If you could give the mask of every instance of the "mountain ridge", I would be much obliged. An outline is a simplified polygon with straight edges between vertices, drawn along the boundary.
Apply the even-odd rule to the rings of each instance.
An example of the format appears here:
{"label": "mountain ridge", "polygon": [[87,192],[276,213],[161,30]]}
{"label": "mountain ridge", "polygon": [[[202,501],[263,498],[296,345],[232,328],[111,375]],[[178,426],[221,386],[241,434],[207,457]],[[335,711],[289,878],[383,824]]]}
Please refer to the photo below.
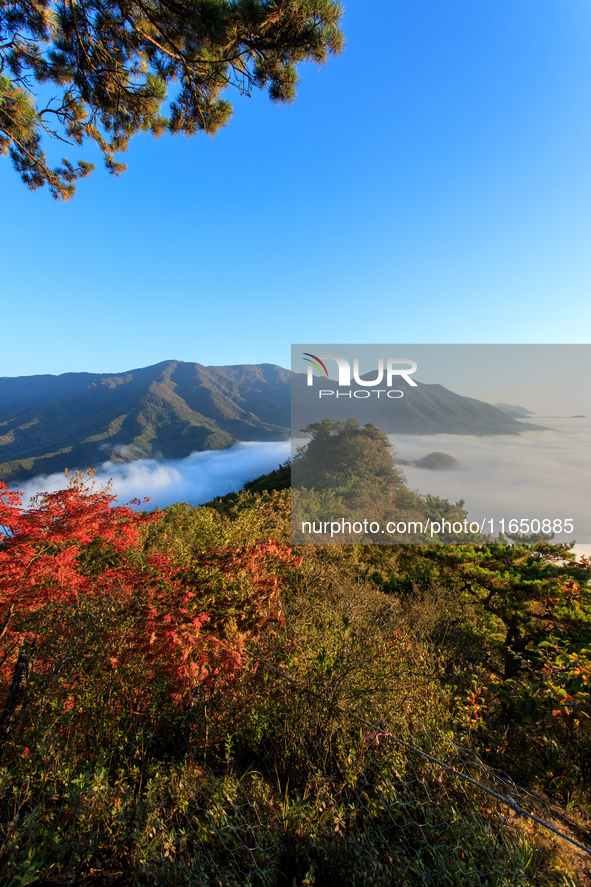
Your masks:
{"label": "mountain ridge", "polygon": [[[321,398],[315,395],[320,392],[308,386],[306,374],[298,374],[293,384],[293,425],[301,430],[307,425],[328,418],[334,421],[342,421],[353,417],[362,425],[371,422],[387,434],[453,434],[483,436],[503,434],[516,435],[527,431],[544,430],[542,426],[521,422],[490,404],[471,397],[460,395],[437,383],[420,382],[415,388],[400,382],[403,396],[393,399],[372,397],[366,388],[363,399],[328,396]],[[336,383],[327,379],[327,390],[329,385],[336,387]],[[354,385],[350,388],[354,395]]]}
{"label": "mountain ridge", "polygon": [[273,441],[289,437],[291,372],[270,364],[216,368],[179,361],[164,361],[149,367],[111,374],[64,374],[60,376],[11,377],[0,379],[0,479],[7,481],[25,479],[34,474],[59,471],[67,467],[93,467],[105,461],[129,461],[141,457],[180,458],[193,451],[224,448],[240,441]]}
{"label": "mountain ridge", "polygon": [[[290,438],[293,373],[274,364],[242,364],[230,366],[211,366],[169,359],[147,367],[113,373],[67,373],[59,375],[0,377],[0,479],[10,484],[37,475],[78,468],[96,467],[105,461],[122,462],[143,458],[180,459],[195,451],[225,448],[239,442],[284,440]],[[387,433],[515,434],[537,427],[520,423],[490,405],[455,393],[437,385],[422,385],[417,398],[395,408],[389,417],[377,400],[363,421],[372,421]],[[331,407],[318,401],[305,415],[307,423],[329,416]],[[294,388],[296,405],[306,379],[297,375]],[[345,419],[349,408],[343,401],[339,406]]]}

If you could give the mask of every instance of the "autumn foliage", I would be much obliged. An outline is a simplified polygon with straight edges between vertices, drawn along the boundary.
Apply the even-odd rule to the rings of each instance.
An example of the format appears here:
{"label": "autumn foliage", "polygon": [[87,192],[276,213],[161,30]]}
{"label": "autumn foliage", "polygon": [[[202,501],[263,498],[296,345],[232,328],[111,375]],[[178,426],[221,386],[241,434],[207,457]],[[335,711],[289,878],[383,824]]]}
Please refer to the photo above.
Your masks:
{"label": "autumn foliage", "polygon": [[[159,698],[169,698],[179,705],[190,704],[197,686],[232,680],[242,668],[247,641],[281,619],[278,607],[281,568],[298,565],[288,546],[269,541],[239,546],[210,546],[181,564],[165,553],[142,550],[141,531],[164,518],[163,512],[140,513],[116,504],[108,489],[95,490],[91,479],[78,475],[65,490],[43,494],[24,509],[20,496],[0,484],[0,623],[2,646],[0,673],[5,701],[0,723],[0,742],[7,740],[14,715],[26,694],[26,685],[32,674],[52,687],[53,698],[61,696],[66,710],[79,711],[84,689],[93,676],[113,704],[114,696],[146,711]],[[82,667],[84,657],[92,663]]]}
{"label": "autumn foliage", "polygon": [[[8,887],[36,884],[108,883],[176,887],[180,884],[319,884],[468,883],[478,871],[489,885],[573,885],[573,865],[534,836],[526,840],[519,823],[453,774],[477,758],[561,803],[567,788],[576,805],[588,804],[591,759],[589,626],[591,618],[589,565],[546,543],[484,546],[301,546],[296,558],[289,544],[291,491],[262,486],[196,508],[181,502],[150,514],[116,504],[108,489],[96,490],[88,476],[79,474],[64,491],[43,494],[25,508],[20,496],[0,488],[0,882]],[[410,744],[449,764],[445,770],[410,752]]]}

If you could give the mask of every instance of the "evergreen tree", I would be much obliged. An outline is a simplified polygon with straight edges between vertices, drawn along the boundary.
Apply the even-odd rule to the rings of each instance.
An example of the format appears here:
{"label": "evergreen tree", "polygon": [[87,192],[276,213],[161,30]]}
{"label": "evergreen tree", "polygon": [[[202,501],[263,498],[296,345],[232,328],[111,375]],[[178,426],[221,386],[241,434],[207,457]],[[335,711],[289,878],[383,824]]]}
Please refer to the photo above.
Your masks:
{"label": "evergreen tree", "polygon": [[[408,533],[398,530],[399,536],[392,531],[382,532],[389,521],[427,523],[427,519],[448,521],[463,520],[467,517],[462,502],[453,504],[433,496],[424,496],[409,489],[402,471],[394,463],[395,452],[386,434],[370,422],[361,428],[354,417],[344,421],[323,420],[309,425],[303,430],[312,436],[306,447],[299,450],[292,463],[293,517],[294,538],[301,543],[311,540],[298,533],[303,521],[316,522],[339,520],[377,522],[379,529],[366,534],[366,538],[382,544],[394,541],[445,541],[440,534],[433,536],[414,524]],[[362,541],[355,531],[351,538],[338,534],[339,542]],[[321,541],[319,534],[314,541]]]}
{"label": "evergreen tree", "polygon": [[361,428],[354,417],[344,421],[334,421],[327,419],[308,425],[305,431],[313,435],[307,447],[299,453],[295,461],[298,485],[323,490],[332,489],[341,484],[344,479],[353,479],[364,482],[365,487],[376,488],[385,486],[398,488],[405,483],[402,472],[394,466],[391,446],[386,434],[370,422]]}
{"label": "evergreen tree", "polygon": [[[201,130],[213,136],[231,117],[232,105],[219,94],[231,84],[247,95],[255,88],[267,88],[272,101],[291,102],[296,97],[297,63],[308,60],[321,64],[343,50],[343,36],[339,28],[342,10],[336,0],[83,0],[0,0],[0,152],[10,155],[18,172],[31,190],[47,184],[55,198],[68,199],[74,193],[76,180],[89,174],[94,165],[82,159],[76,163],[64,158],[61,166],[49,167],[41,140],[46,135],[80,146],[89,141],[99,146],[109,172],[119,175],[126,167],[113,156],[127,149],[130,138],[139,131],[192,135]],[[40,84],[51,84],[51,92],[42,89],[43,94],[56,96],[45,101],[37,95]],[[172,84],[178,84],[175,96],[168,93]],[[168,114],[161,114],[165,102]]]}

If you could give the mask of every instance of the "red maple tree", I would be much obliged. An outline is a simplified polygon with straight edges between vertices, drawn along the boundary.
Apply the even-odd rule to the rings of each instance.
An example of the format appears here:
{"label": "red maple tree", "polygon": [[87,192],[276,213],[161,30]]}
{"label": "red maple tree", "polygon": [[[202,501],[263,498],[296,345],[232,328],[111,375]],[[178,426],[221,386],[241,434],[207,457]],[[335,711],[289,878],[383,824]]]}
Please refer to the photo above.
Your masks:
{"label": "red maple tree", "polygon": [[[0,678],[6,697],[0,720],[0,746],[8,733],[14,711],[21,700],[32,667],[39,674],[56,666],[56,642],[64,649],[80,640],[81,624],[100,626],[100,643],[95,656],[102,668],[133,674],[135,699],[149,698],[153,686],[164,684],[169,695],[179,704],[189,703],[197,685],[236,677],[243,664],[245,643],[280,617],[278,602],[281,571],[300,563],[289,547],[272,541],[240,546],[209,546],[193,556],[189,565],[175,563],[165,554],[151,554],[141,548],[141,527],[163,518],[163,512],[138,513],[126,506],[118,506],[108,488],[96,491],[91,480],[77,474],[66,489],[37,496],[28,509],[23,507],[21,494],[12,492],[0,481],[0,601]],[[69,700],[76,694],[76,669],[69,671]],[[87,613],[86,623],[72,616]],[[45,643],[49,633],[54,643]]]}

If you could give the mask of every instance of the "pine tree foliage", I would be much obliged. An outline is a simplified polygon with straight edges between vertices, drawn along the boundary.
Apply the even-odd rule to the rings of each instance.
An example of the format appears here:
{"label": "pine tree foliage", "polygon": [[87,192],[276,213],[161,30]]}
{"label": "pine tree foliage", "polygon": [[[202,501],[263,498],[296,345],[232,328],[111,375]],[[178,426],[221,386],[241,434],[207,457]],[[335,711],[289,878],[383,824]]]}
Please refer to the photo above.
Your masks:
{"label": "pine tree foliage", "polygon": [[266,88],[273,102],[293,102],[298,80],[296,66],[304,60],[322,64],[342,51],[344,40],[339,27],[343,9],[336,0],[57,0],[0,0],[0,152],[10,155],[15,167],[31,190],[46,185],[56,198],[67,199],[73,195],[77,179],[87,176],[95,167],[86,160],[74,162],[64,158],[61,165],[51,169],[42,146],[44,137],[57,138],[77,147],[92,141],[100,148],[109,172],[119,175],[126,167],[113,156],[127,149],[131,136],[141,131],[192,135],[202,130],[212,136],[231,119],[232,105],[219,95],[230,85],[249,95],[254,88]]}

